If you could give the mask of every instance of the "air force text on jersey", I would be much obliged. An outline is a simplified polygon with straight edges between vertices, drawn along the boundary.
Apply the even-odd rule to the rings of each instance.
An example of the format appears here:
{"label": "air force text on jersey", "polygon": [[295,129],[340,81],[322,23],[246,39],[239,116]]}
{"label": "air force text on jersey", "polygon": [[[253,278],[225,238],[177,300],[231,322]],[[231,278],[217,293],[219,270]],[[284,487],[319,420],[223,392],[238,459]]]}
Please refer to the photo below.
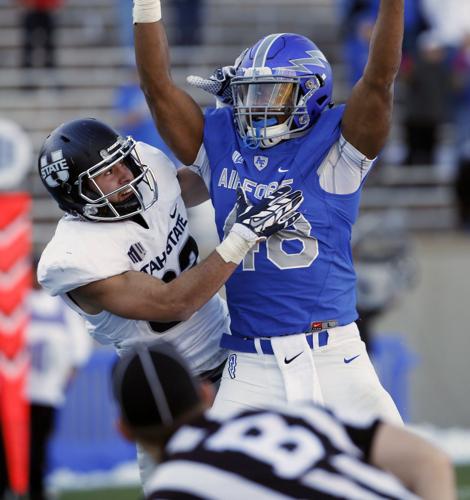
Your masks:
{"label": "air force text on jersey", "polygon": [[235,190],[240,186],[241,186],[245,192],[252,193],[256,199],[261,200],[268,196],[282,186],[293,184],[293,179],[284,179],[280,182],[274,181],[267,184],[258,183],[255,181],[246,178],[241,182],[237,170],[233,169],[223,168],[222,169],[217,183],[218,187]]}

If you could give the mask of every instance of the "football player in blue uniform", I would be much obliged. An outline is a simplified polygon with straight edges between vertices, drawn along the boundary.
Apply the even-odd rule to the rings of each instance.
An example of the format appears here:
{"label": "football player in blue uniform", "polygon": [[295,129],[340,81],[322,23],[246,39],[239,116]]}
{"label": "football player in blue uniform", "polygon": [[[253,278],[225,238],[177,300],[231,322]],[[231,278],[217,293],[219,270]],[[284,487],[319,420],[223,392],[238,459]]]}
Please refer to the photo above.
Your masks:
{"label": "football player in blue uniform", "polygon": [[222,346],[232,350],[213,410],[224,414],[240,407],[262,407],[273,403],[310,400],[324,403],[339,412],[371,413],[398,423],[401,418],[391,398],[381,385],[370,361],[356,325],[355,275],[350,245],[351,230],[358,214],[361,191],[364,181],[389,132],[392,110],[394,81],[400,65],[403,33],[404,0],[382,0],[371,43],[368,63],[345,106],[332,106],[333,79],[330,64],[318,47],[304,36],[289,33],[269,34],[240,55],[235,68],[219,72],[214,79],[215,91],[225,97],[230,88],[232,106],[206,110],[205,115],[190,96],[174,84],[171,78],[167,43],[158,0],[134,0],[135,46],[142,87],[161,135],[183,163],[192,166],[195,186],[202,180],[208,188],[215,210],[218,233],[221,239],[234,222],[237,187],[241,187],[248,203],[263,199],[280,186],[286,185],[303,192],[304,200],[299,210],[301,217],[290,227],[252,248],[226,285],[232,334],[223,336]]}

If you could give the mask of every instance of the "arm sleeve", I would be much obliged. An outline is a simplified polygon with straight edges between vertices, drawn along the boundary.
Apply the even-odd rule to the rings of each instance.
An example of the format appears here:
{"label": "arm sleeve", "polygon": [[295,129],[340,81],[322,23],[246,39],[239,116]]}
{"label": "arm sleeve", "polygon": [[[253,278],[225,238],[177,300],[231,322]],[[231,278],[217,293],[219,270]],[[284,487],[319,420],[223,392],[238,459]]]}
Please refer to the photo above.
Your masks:
{"label": "arm sleeve", "polygon": [[369,159],[360,152],[341,135],[340,139],[334,144],[320,166],[317,171],[321,188],[325,191],[331,194],[351,194],[358,190],[376,159]]}
{"label": "arm sleeve", "polygon": [[377,419],[363,426],[356,424],[344,423],[346,431],[351,439],[358,448],[363,452],[365,459],[369,462],[371,446],[375,435],[378,428],[381,423],[381,421]]}
{"label": "arm sleeve", "polygon": [[202,178],[209,192],[210,192],[210,168],[208,156],[205,149],[204,144],[202,144],[195,161],[193,165],[189,166],[191,170]]}

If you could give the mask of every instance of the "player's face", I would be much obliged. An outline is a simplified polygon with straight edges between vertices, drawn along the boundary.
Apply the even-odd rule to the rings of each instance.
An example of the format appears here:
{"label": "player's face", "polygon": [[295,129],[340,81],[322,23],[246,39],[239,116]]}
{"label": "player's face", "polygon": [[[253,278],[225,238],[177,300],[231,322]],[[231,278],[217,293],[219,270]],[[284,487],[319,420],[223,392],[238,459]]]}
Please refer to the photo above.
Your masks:
{"label": "player's face", "polygon": [[[93,179],[96,184],[103,194],[106,195],[114,191],[131,182],[134,178],[134,176],[130,170],[123,161],[120,161]],[[109,197],[109,201],[113,203],[118,203],[124,201],[133,195],[133,191],[130,187],[128,190],[121,191]]]}
{"label": "player's face", "polygon": [[253,84],[240,85],[239,94],[240,101],[245,105],[251,107],[252,112],[255,119],[264,119],[266,115],[275,117],[278,123],[282,123],[286,120],[290,113],[285,113],[281,111],[287,108],[289,111],[294,105],[294,87],[292,83],[261,83]]}

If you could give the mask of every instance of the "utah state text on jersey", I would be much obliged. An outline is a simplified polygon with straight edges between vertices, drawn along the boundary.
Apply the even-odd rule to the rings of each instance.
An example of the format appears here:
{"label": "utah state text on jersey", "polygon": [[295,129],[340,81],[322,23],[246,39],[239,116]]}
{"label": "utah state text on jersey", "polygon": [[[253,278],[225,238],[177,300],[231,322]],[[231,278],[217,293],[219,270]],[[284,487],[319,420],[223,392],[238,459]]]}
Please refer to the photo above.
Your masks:
{"label": "utah state text on jersey", "polygon": [[170,255],[173,249],[177,244],[183,234],[188,223],[188,219],[184,218],[178,213],[175,224],[167,236],[167,244],[165,250],[160,254],[151,259],[150,262],[143,266],[139,271],[152,275],[156,271],[162,270],[165,265],[168,255]]}

